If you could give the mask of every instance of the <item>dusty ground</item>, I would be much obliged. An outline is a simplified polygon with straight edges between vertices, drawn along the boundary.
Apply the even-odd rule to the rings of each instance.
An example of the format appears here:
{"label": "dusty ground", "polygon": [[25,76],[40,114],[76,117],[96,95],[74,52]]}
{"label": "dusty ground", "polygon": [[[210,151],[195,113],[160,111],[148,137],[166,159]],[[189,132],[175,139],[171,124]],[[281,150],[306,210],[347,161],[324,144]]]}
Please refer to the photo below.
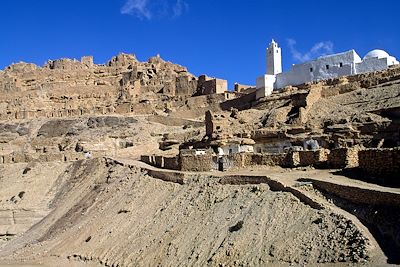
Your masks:
{"label": "dusty ground", "polygon": [[[294,264],[311,264],[316,266],[323,263],[360,262],[379,264],[383,262],[370,240],[349,220],[328,210],[317,210],[301,202],[297,197],[287,192],[271,191],[267,184],[221,184],[218,178],[207,175],[187,175],[184,185],[155,179],[136,167],[118,163],[112,160],[95,159],[72,163],[68,168],[60,169],[60,176],[50,185],[44,186],[38,200],[24,205],[33,207],[45,202],[51,211],[45,218],[21,236],[14,237],[11,241],[1,244],[0,256],[3,262],[28,262],[51,267],[54,263],[72,266],[169,266],[174,265],[217,266],[223,263],[228,266]],[[32,173],[44,169],[38,166],[32,168]],[[31,195],[28,189],[26,195]]]}

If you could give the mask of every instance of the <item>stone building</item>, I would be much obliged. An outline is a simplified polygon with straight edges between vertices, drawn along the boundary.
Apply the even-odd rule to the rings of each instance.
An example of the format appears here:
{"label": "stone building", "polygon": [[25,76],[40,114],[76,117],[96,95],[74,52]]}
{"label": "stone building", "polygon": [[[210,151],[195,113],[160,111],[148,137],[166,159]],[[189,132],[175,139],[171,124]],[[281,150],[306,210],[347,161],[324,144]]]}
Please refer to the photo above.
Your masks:
{"label": "stone building", "polygon": [[322,56],[314,60],[300,64],[294,64],[288,72],[282,72],[281,53],[281,49],[273,39],[267,50],[267,73],[257,78],[256,82],[257,94],[257,98],[265,97],[271,94],[273,90],[280,89],[290,85],[297,85],[309,82],[322,80],[376,71],[380,71],[386,69],[391,66],[399,63],[395,57],[391,56],[385,51],[377,49],[371,51],[365,55],[363,59],[353,50],[332,55]]}
{"label": "stone building", "polygon": [[247,94],[255,92],[256,90],[255,86],[249,85],[247,85],[236,83],[234,85],[234,92],[238,93],[242,93]]}
{"label": "stone building", "polygon": [[206,75],[200,75],[198,79],[198,86],[197,91],[198,89],[197,95],[221,94],[226,92],[224,91],[228,91],[228,84],[227,80],[220,79],[216,78],[207,77]]}

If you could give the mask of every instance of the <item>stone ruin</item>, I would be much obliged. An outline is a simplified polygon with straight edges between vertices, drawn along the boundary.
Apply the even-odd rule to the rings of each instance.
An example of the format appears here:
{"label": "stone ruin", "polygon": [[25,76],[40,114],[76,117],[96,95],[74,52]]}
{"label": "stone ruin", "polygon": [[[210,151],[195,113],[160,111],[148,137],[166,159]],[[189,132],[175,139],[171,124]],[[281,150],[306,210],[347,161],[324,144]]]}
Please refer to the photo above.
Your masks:
{"label": "stone ruin", "polygon": [[[180,153],[170,161],[174,162],[172,169],[187,171],[233,170],[252,167],[277,166],[292,168],[312,166],[316,168],[347,169],[359,170],[369,176],[387,177],[391,182],[398,173],[398,148],[400,144],[398,112],[400,107],[396,93],[398,89],[397,85],[400,78],[400,68],[392,68],[385,71],[359,75],[306,84],[296,87],[285,88],[281,93],[272,95],[268,98],[253,102],[251,105],[269,110],[262,120],[262,127],[254,127],[245,122],[238,122],[242,119],[238,109],[232,108],[230,112],[215,112],[208,110],[205,114],[205,134],[204,139],[182,145]],[[385,101],[385,105],[366,104],[350,118],[342,117],[333,117],[321,122],[315,119],[315,107],[330,97],[343,95],[357,90],[352,101],[357,102],[363,98],[363,94],[375,94],[376,101]],[[164,167],[155,161],[144,157],[144,161],[159,167]],[[393,94],[389,101],[385,99]]]}
{"label": "stone ruin", "polygon": [[1,92],[0,103],[1,108],[0,115],[0,120],[48,117],[71,117],[89,114],[135,113],[151,112],[146,104],[152,101],[156,101],[158,105],[163,105],[163,97],[185,100],[191,96],[196,95],[223,94],[227,89],[227,81],[208,77],[204,75],[197,78],[184,67],[170,62],[164,61],[159,55],[151,58],[146,62],[139,62],[134,55],[126,54],[119,54],[105,64],[94,64],[92,56],[84,56],[80,61],[73,59],[50,60],[42,67],[22,62],[8,66],[4,71],[0,71],[0,88]]}

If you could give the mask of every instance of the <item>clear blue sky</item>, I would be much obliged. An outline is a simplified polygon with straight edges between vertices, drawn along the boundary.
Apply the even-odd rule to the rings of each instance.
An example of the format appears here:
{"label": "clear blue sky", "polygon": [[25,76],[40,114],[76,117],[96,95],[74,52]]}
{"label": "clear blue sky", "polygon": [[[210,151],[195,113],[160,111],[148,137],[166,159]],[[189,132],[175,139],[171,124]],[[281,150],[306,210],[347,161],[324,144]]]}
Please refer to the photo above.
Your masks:
{"label": "clear blue sky", "polygon": [[189,71],[197,75],[204,73],[229,80],[230,84],[236,81],[243,83],[254,84],[255,78],[265,72],[265,49],[272,37],[282,46],[282,53],[285,71],[292,64],[327,53],[347,51],[354,48],[362,58],[369,50],[377,48],[383,49],[400,59],[400,1],[394,0],[352,0],[308,0],[302,1],[274,0],[109,0],[2,0],[0,4],[0,69],[14,62],[25,61],[42,65],[45,61],[62,57],[79,58],[84,55],[93,55],[96,63],[104,63],[119,52],[134,53],[141,62],[159,53],[165,59],[188,67]]}

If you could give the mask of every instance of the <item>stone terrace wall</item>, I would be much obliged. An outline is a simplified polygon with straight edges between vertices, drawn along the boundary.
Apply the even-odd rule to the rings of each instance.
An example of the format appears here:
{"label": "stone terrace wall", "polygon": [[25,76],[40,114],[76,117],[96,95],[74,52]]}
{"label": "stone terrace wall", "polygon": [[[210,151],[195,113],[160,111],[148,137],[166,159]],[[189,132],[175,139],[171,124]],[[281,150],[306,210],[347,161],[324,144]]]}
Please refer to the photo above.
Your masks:
{"label": "stone terrace wall", "polygon": [[362,150],[358,152],[359,162],[359,168],[368,174],[382,176],[383,179],[385,175],[386,176],[395,177],[399,176],[400,170],[400,148],[396,148],[392,149],[372,149]]}

